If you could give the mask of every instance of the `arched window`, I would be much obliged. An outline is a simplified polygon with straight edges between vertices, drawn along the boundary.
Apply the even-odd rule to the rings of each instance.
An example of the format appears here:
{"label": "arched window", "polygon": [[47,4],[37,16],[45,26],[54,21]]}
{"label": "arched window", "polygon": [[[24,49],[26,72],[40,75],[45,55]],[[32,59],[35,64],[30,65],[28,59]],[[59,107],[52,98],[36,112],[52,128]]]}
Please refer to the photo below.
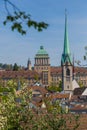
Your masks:
{"label": "arched window", "polygon": [[67,67],[66,74],[68,76],[70,76],[70,71]]}

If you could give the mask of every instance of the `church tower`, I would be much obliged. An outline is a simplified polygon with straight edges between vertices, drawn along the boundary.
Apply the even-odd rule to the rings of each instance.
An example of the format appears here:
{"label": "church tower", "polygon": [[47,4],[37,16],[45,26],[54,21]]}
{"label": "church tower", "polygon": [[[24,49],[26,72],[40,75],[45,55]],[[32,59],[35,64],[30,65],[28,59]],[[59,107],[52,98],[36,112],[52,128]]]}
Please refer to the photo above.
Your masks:
{"label": "church tower", "polygon": [[27,69],[30,70],[32,70],[32,67],[30,59],[28,59],[27,65]]}
{"label": "church tower", "polygon": [[68,92],[72,92],[72,88],[73,90],[72,86],[73,74],[73,68],[71,56],[69,45],[68,35],[67,24],[67,15],[65,11],[65,27],[64,42],[64,47],[62,56],[61,60],[62,72],[62,88],[65,93]]}
{"label": "church tower", "polygon": [[50,60],[49,56],[47,52],[42,45],[41,47],[40,45],[40,48],[37,53],[36,52],[35,59],[34,70],[41,74],[42,76],[42,83],[47,86],[48,86],[48,85],[50,82]]}

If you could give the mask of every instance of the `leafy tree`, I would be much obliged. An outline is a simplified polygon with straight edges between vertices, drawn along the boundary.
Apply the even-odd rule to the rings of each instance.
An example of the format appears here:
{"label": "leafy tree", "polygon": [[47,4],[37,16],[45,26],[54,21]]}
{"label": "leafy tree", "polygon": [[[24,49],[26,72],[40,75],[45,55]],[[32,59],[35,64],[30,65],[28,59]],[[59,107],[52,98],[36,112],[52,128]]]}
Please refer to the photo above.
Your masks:
{"label": "leafy tree", "polygon": [[[85,49],[85,53],[83,57],[84,61],[86,61],[87,62],[87,46],[85,46],[84,49]],[[87,67],[87,63],[85,64],[82,65],[82,64],[80,60],[76,60],[78,61],[75,61],[78,66],[80,66],[84,67],[82,66]]]}
{"label": "leafy tree", "polygon": [[47,111],[47,112],[52,114],[53,113],[59,114],[60,113],[65,113],[61,106],[59,104],[61,103],[59,101],[55,101],[52,103],[50,98],[45,98],[44,101],[46,105]]}
{"label": "leafy tree", "polygon": [[79,81],[78,83],[80,87],[84,87],[83,83],[81,82],[83,81]]}
{"label": "leafy tree", "polygon": [[84,61],[86,61],[86,64],[83,66],[86,66],[87,68],[87,46],[85,46],[85,50]]}
{"label": "leafy tree", "polygon": [[[21,11],[11,0],[3,0],[5,7],[5,11],[6,9],[7,15],[5,21],[3,23],[5,26],[7,23],[11,23],[11,27],[12,31],[16,30],[21,34],[23,35],[26,34],[26,29],[31,27],[35,27],[33,28],[39,31],[39,32],[42,31],[42,30],[47,28],[48,26],[48,24],[42,21],[43,22],[38,22],[32,19],[31,20],[31,15],[26,13],[25,11]],[[12,10],[9,9],[9,4],[13,9],[13,13]]]}
{"label": "leafy tree", "polygon": [[46,89],[49,91],[54,92],[58,92],[59,88],[56,86],[50,86]]}
{"label": "leafy tree", "polygon": [[60,80],[58,85],[58,89],[60,93],[62,90],[62,81]]}
{"label": "leafy tree", "polygon": [[38,74],[36,74],[35,73],[34,78],[36,82],[40,79],[39,78]]}
{"label": "leafy tree", "polygon": [[[21,91],[17,95],[17,93],[13,87],[12,88],[7,87],[8,91],[7,92],[9,93],[5,94],[2,92],[0,92],[0,100],[1,98],[0,105],[0,126],[1,130],[39,130],[58,130],[76,130],[79,126],[79,121],[78,123],[79,118],[77,116],[73,116],[73,115],[69,117],[65,115],[65,116],[62,114],[58,115],[58,112],[61,110],[57,103],[56,105],[55,103],[54,108],[58,111],[54,111],[55,109],[50,109],[52,110],[47,113],[43,114],[44,113],[40,113],[38,114],[34,112],[37,110],[33,111],[33,109],[30,109],[29,104],[32,100],[32,93],[31,91],[27,91],[27,89],[25,89]],[[72,123],[74,120],[74,124],[72,128],[72,129],[68,127],[68,124],[72,125]]]}
{"label": "leafy tree", "polygon": [[54,83],[50,83],[52,84],[47,88],[48,90],[49,91],[54,92],[58,92],[62,91],[62,81],[58,81],[60,82],[58,84]]}
{"label": "leafy tree", "polygon": [[13,71],[18,71],[19,68],[17,64],[15,63],[13,67]]}

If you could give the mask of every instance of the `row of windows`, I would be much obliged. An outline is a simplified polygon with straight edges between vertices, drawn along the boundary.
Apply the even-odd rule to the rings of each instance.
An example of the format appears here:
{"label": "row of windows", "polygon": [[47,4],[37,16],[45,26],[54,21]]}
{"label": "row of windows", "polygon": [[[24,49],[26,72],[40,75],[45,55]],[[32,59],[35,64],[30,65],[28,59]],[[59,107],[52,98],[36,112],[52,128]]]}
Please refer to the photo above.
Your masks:
{"label": "row of windows", "polygon": [[60,78],[58,77],[52,77],[52,81],[59,81]]}
{"label": "row of windows", "polygon": [[46,65],[44,64],[49,64],[49,60],[47,59],[35,59],[35,64],[42,65],[40,64]]}
{"label": "row of windows", "polygon": [[43,75],[43,82],[44,84],[48,84],[48,72],[44,72]]}

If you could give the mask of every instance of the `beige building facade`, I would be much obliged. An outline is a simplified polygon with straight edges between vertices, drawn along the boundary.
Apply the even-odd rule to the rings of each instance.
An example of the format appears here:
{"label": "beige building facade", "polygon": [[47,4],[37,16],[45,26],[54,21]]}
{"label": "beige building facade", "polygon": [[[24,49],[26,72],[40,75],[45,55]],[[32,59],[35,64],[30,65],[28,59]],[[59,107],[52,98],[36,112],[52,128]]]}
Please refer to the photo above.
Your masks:
{"label": "beige building facade", "polygon": [[47,86],[49,84],[50,80],[50,59],[48,54],[42,45],[41,47],[40,45],[40,48],[35,56],[35,60],[34,69],[35,71],[41,74],[42,80],[42,84],[46,85]]}

